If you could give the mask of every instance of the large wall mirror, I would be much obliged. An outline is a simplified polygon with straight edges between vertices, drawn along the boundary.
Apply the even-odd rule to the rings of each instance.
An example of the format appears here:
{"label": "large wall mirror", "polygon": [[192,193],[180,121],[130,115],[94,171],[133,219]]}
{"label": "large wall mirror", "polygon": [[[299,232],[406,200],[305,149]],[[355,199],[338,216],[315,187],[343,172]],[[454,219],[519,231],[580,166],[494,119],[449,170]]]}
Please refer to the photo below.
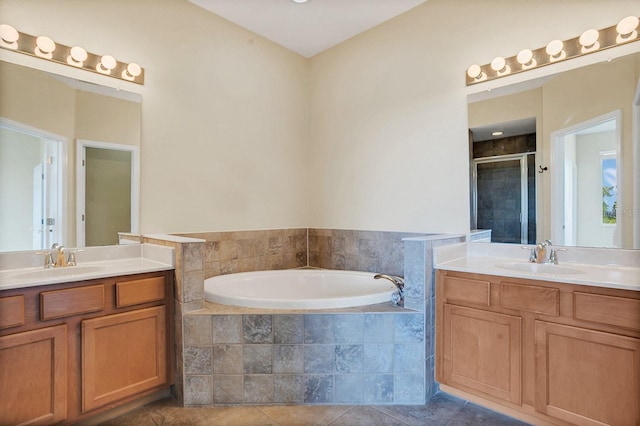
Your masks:
{"label": "large wall mirror", "polygon": [[492,229],[494,242],[530,244],[548,239],[558,245],[598,247],[639,248],[634,236],[640,226],[637,198],[638,191],[640,120],[638,93],[640,85],[640,52],[524,82],[501,91],[476,93],[469,96],[470,171],[472,216],[472,229]]}
{"label": "large wall mirror", "polygon": [[138,224],[138,178],[141,119],[141,95],[86,82],[0,60],[0,251],[16,251],[48,248],[55,242],[70,247],[117,244],[119,232],[136,232]]}

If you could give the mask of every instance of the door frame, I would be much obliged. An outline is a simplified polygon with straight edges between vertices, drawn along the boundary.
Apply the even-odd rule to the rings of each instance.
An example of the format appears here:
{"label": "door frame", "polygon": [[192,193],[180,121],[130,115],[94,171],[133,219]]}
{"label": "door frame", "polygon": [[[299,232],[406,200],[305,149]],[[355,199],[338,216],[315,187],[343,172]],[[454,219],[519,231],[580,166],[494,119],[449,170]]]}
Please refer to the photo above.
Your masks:
{"label": "door frame", "polygon": [[86,160],[86,148],[95,148],[119,151],[126,151],[131,153],[131,233],[138,233],[139,221],[140,171],[140,151],[139,146],[87,140],[78,138],[76,146],[76,245],[84,248],[86,239],[85,226],[86,178],[84,165]]}

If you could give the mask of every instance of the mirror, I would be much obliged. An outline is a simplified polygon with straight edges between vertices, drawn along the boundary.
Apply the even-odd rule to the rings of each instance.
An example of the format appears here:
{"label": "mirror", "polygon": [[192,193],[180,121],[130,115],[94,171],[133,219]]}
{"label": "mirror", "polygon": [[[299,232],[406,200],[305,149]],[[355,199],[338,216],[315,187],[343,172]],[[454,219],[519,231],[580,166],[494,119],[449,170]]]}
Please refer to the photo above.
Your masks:
{"label": "mirror", "polygon": [[[0,251],[30,250],[50,247],[54,241],[69,247],[82,246],[81,223],[86,223],[87,245],[109,245],[118,243],[118,232],[137,232],[138,212],[137,173],[138,169],[141,121],[141,95],[74,79],[0,60],[0,173]],[[128,223],[111,224],[108,219],[117,215],[104,211],[113,208],[128,215]],[[86,166],[92,181],[77,182],[76,163]],[[93,190],[97,186],[104,187],[117,202],[107,202]],[[127,182],[128,195],[121,196],[122,187],[95,183]],[[91,161],[85,161],[83,146],[92,148]],[[105,178],[101,171],[121,170],[120,174]],[[90,219],[85,212],[96,211]],[[101,207],[92,209],[90,202]]]}
{"label": "mirror", "polygon": [[[640,52],[603,62],[597,63],[488,92],[476,93],[469,96],[468,112],[470,142],[472,229],[481,228],[483,223],[491,223],[500,230],[508,225],[503,221],[485,222],[482,209],[490,211],[484,215],[494,219],[503,215],[515,220],[515,240],[501,242],[530,243],[551,239],[554,244],[599,247],[638,248],[633,235],[639,225],[634,177],[639,171],[634,156],[638,155],[638,132],[640,128],[637,100],[640,72]],[[494,193],[517,192],[512,201],[489,200],[481,194],[489,172],[484,169],[497,169],[497,160],[511,160],[511,178],[498,177],[493,180],[499,183],[488,191]],[[502,205],[516,206],[514,211],[504,211]],[[495,131],[503,131],[501,135],[490,135]],[[519,157],[523,158],[518,164],[512,162]],[[587,197],[591,200],[588,205],[583,203]]]}

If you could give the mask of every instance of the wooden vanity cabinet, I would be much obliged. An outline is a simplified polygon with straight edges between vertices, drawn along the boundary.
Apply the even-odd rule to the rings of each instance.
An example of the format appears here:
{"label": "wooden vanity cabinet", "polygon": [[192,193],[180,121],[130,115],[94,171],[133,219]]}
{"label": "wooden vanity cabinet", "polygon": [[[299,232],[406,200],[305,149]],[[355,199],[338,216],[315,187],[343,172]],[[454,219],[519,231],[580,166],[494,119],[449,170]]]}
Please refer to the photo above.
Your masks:
{"label": "wooden vanity cabinet", "polygon": [[69,424],[169,387],[172,383],[172,372],[170,368],[170,330],[172,282],[172,270],[150,273],[86,281],[0,291],[0,396],[0,424]]}
{"label": "wooden vanity cabinet", "polygon": [[443,384],[442,388],[471,398],[492,408],[537,424],[582,425],[640,425],[640,292],[577,285],[437,270],[436,278],[436,380]]}

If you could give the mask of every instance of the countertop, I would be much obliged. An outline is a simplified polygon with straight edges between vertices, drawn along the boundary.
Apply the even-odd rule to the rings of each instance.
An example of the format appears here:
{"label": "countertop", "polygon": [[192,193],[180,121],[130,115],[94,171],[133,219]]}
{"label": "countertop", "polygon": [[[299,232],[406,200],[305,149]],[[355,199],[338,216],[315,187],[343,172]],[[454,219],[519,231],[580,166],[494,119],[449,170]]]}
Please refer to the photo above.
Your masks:
{"label": "countertop", "polygon": [[434,252],[434,268],[443,270],[557,282],[636,291],[640,291],[640,250],[604,249],[571,247],[559,253],[559,265],[542,264],[539,271],[515,270],[519,268],[526,269],[530,267],[535,270],[538,264],[528,262],[528,252],[521,249],[521,245],[476,242],[438,247]]}
{"label": "countertop", "polygon": [[76,253],[77,266],[72,266],[46,269],[42,266],[33,266],[34,258],[43,264],[43,255],[34,256],[34,252],[17,252],[0,254],[0,290],[4,290],[79,281],[118,276],[170,270],[175,268],[175,257],[172,248],[150,244],[135,244],[135,245],[92,247]]}

